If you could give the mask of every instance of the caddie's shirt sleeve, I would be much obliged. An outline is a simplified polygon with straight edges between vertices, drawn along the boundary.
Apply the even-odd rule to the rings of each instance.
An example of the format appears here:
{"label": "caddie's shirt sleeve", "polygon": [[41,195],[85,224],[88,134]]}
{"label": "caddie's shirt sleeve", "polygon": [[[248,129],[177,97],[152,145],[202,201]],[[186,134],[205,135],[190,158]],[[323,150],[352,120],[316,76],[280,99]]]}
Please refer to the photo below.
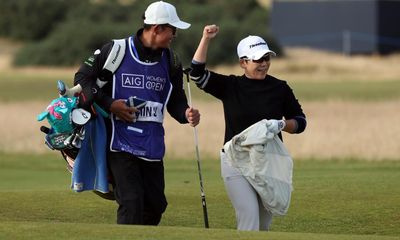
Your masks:
{"label": "caddie's shirt sleeve", "polygon": [[109,89],[111,84],[106,84],[104,88],[99,88],[96,83],[97,79],[104,81],[109,81],[113,78],[102,72],[104,64],[112,47],[113,43],[114,42],[110,42],[106,44],[100,49],[97,49],[92,55],[87,58],[76,73],[74,79],[74,85],[80,84],[82,87],[82,92],[80,96],[80,106],[88,110],[94,101],[101,106],[105,110],[109,111],[111,104],[115,100],[111,98],[111,95],[107,94],[107,90]]}
{"label": "caddie's shirt sleeve", "polygon": [[[167,110],[172,117],[180,123],[186,123],[188,122],[185,115],[186,110],[188,107],[186,95],[184,91],[183,73],[182,69],[182,65],[176,55],[173,58],[175,59],[175,63],[169,65],[175,69],[170,69],[170,80],[173,87],[167,106]],[[174,54],[171,51],[170,54]]]}

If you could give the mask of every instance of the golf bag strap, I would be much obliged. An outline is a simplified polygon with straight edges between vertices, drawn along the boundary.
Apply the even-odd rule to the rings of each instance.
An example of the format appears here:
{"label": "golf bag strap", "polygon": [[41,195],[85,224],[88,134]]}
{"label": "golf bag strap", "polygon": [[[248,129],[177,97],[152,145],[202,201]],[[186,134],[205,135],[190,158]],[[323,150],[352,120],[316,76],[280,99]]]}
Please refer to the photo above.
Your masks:
{"label": "golf bag strap", "polygon": [[[107,70],[111,72],[111,74],[112,74],[117,70],[121,63],[124,57],[126,49],[126,39],[115,39],[112,47],[103,67],[103,70]],[[101,88],[108,82],[106,81],[102,81],[99,79],[97,79],[96,84]]]}
{"label": "golf bag strap", "polygon": [[[103,71],[105,70],[110,72],[112,76],[116,70],[117,70],[121,63],[124,57],[126,49],[126,39],[116,39],[112,41],[114,42],[114,43],[107,58],[103,67]],[[174,72],[175,73],[177,68],[179,68],[177,57],[171,48],[168,48],[167,51],[169,55],[170,76],[174,76]],[[101,89],[107,82],[108,81],[103,81],[99,79],[97,79],[96,83]]]}

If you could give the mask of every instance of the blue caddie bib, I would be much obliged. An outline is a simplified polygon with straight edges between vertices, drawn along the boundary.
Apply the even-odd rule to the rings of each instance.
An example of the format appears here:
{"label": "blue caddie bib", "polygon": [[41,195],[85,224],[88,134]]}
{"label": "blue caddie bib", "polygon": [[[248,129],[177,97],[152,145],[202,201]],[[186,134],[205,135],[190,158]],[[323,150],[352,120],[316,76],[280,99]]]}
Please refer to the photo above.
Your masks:
{"label": "blue caddie bib", "polygon": [[172,90],[172,85],[169,78],[169,70],[168,57],[166,51],[163,52],[160,62],[147,63],[140,61],[133,42],[133,36],[128,39],[129,44],[128,51],[125,52],[125,56],[118,69],[114,74],[113,78],[113,99],[126,99],[131,96],[135,96],[147,100],[147,104],[139,111],[136,123],[126,123],[116,119],[116,115],[112,114],[112,133],[110,147],[111,151],[121,151],[130,153],[146,160],[155,161],[162,160],[165,153],[164,133],[163,122],[166,105]]}

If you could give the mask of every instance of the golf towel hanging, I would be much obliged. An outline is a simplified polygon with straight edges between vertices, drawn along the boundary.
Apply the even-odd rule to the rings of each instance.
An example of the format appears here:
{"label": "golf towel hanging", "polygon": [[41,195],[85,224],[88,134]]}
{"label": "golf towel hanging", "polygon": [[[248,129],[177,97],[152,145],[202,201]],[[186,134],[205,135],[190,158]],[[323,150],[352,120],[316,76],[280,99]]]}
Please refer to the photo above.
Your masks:
{"label": "golf towel hanging", "polygon": [[103,193],[109,193],[108,173],[106,159],[106,130],[104,121],[102,117],[98,117],[91,120],[84,126],[85,128],[86,136],[82,143],[82,146],[75,160],[71,178],[71,188],[76,191],[79,192],[87,190],[94,190]]}

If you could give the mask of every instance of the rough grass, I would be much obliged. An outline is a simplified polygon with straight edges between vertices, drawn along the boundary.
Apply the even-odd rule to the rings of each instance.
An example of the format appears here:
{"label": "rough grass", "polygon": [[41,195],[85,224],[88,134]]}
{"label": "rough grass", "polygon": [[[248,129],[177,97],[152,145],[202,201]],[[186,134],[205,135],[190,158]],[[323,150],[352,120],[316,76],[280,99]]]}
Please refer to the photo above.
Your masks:
{"label": "rough grass", "polygon": [[[355,157],[370,160],[398,159],[400,155],[400,124],[394,124],[395,119],[400,119],[400,111],[398,111],[400,100],[372,102],[330,101],[324,102],[301,102],[308,117],[308,124],[307,129],[304,133],[297,135],[284,134],[285,143],[294,158],[346,158]],[[3,135],[0,139],[0,151],[13,152],[46,152],[51,151],[44,145],[43,134],[38,130],[41,125],[49,126],[47,122],[36,122],[36,116],[46,108],[48,102],[36,102],[4,103],[0,105],[0,112],[5,113],[0,115],[0,131]],[[198,127],[199,145],[201,156],[216,158],[223,142],[224,126],[222,107],[221,103],[215,101],[211,102],[198,102],[193,103],[201,110],[202,118],[201,123]],[[165,120],[167,151],[168,156],[180,158],[194,155],[194,147],[193,130],[187,125],[180,125],[168,115]]]}

